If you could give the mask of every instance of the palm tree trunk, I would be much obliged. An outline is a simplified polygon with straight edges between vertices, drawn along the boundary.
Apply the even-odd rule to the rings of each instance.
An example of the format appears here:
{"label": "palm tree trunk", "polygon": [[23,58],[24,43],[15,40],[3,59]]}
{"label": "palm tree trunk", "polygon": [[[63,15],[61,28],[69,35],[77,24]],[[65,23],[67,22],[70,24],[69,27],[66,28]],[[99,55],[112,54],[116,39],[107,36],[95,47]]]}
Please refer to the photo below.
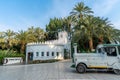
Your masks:
{"label": "palm tree trunk", "polygon": [[100,36],[99,39],[99,44],[102,44],[103,42],[103,36]]}
{"label": "palm tree trunk", "polygon": [[25,47],[25,43],[23,41],[21,44],[21,48],[20,52],[23,53],[24,53]]}
{"label": "palm tree trunk", "polygon": [[90,51],[92,51],[93,47],[93,39],[91,38],[90,37],[89,44]]}

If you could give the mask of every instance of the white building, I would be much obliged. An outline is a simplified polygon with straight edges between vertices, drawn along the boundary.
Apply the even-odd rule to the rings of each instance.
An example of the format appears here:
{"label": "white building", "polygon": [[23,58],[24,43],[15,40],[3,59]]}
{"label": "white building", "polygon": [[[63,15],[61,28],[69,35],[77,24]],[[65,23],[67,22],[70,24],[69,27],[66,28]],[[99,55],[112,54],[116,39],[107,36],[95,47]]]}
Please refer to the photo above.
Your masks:
{"label": "white building", "polygon": [[70,45],[69,47],[70,43],[69,45],[68,35],[67,32],[63,31],[61,32],[59,32],[58,35],[58,39],[57,40],[53,40],[37,43],[28,43],[26,46],[26,62],[27,64],[28,60],[41,60],[56,59],[64,59],[64,49],[66,49],[70,51]]}

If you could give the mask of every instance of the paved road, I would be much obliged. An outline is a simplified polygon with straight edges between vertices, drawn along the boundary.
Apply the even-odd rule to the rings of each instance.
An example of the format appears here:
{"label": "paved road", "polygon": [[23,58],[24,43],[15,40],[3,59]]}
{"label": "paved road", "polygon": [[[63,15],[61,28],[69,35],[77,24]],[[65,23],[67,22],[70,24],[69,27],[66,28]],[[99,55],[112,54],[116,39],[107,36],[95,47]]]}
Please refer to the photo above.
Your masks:
{"label": "paved road", "polygon": [[117,75],[111,72],[95,72],[97,71],[88,72],[84,74],[80,74],[75,71],[75,69],[70,68],[71,62],[72,61],[60,61],[62,62],[50,63],[39,64],[25,65],[16,65],[4,66],[0,66],[0,80],[120,80],[120,75]]}

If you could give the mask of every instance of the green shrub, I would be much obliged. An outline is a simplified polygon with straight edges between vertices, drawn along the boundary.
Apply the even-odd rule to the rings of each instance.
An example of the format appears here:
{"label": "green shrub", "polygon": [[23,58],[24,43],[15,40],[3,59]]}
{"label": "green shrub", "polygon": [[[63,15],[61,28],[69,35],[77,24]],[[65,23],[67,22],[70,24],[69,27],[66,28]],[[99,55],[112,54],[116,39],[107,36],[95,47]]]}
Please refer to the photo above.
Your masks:
{"label": "green shrub", "polygon": [[2,64],[3,59],[6,57],[22,57],[24,60],[25,56],[24,54],[17,53],[13,51],[4,50],[0,50],[0,64]]}

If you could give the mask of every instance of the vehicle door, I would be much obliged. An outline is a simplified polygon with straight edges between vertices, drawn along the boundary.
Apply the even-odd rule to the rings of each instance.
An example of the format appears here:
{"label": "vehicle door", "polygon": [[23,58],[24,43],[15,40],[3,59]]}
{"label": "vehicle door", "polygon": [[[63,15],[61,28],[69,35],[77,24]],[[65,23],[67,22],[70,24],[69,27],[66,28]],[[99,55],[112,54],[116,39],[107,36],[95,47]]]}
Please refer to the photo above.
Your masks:
{"label": "vehicle door", "polygon": [[120,46],[118,46],[118,60],[120,64]]}
{"label": "vehicle door", "polygon": [[99,48],[96,54],[90,57],[88,61],[89,61],[89,67],[92,68],[106,68],[107,66],[106,62],[107,64],[105,52],[104,53],[103,48]]}
{"label": "vehicle door", "polygon": [[113,47],[106,47],[105,50],[107,54],[107,64],[109,68],[113,68],[113,67],[117,62],[118,64],[118,58],[117,51],[117,47],[111,46]]}

